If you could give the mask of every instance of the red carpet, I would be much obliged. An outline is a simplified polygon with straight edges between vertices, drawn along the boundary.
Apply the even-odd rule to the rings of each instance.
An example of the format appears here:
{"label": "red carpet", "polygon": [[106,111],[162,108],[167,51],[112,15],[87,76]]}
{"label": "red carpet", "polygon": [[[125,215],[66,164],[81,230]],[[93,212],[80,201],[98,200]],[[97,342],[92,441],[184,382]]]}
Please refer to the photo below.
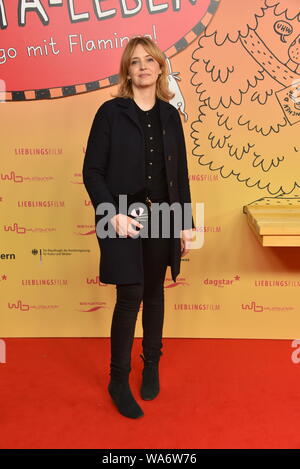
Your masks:
{"label": "red carpet", "polygon": [[139,356],[141,349],[141,339],[135,339],[132,356],[132,370],[130,380],[133,393],[146,415],[135,421],[119,415],[106,389],[109,379],[109,339],[89,338],[12,339],[6,339],[6,363],[0,363],[1,389],[0,448],[150,448],[300,448],[299,424],[300,418],[300,364],[294,363],[291,358],[293,350],[291,340],[185,339],[164,339],[163,355],[160,363],[161,393],[154,401],[144,401],[138,396],[141,379],[142,360]]}

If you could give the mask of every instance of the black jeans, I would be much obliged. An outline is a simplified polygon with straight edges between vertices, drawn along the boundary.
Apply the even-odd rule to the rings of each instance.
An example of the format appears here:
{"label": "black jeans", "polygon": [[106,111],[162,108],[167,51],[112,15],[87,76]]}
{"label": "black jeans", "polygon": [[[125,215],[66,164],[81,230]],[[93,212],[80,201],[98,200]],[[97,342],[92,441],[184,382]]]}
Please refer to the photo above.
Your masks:
{"label": "black jeans", "polygon": [[[142,238],[143,254],[144,277],[140,283],[132,284],[116,284],[116,302],[113,314],[111,329],[111,355],[110,374],[112,379],[119,380],[127,380],[131,369],[131,353],[133,342],[137,317],[142,300],[143,302],[142,317],[143,335],[142,346],[145,359],[158,360],[162,353],[161,349],[163,346],[162,337],[164,318],[164,281],[170,254],[170,238],[163,238],[160,231],[158,238]],[[151,226],[151,210],[148,210],[149,214],[149,231]]]}

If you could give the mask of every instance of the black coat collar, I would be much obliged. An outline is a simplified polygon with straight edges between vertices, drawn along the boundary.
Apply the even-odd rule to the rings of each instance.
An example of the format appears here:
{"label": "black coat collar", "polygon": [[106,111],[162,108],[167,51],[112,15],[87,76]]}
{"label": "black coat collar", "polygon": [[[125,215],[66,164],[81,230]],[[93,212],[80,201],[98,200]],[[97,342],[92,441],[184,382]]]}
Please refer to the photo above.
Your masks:
{"label": "black coat collar", "polygon": [[[131,98],[124,98],[120,97],[116,98],[116,102],[119,106],[123,107],[124,110],[128,115],[136,124],[142,132],[141,124],[140,124],[135,106],[134,100]],[[159,98],[157,98],[159,106],[160,116],[162,127],[163,130],[166,127],[167,121],[173,110],[173,106],[169,103]]]}

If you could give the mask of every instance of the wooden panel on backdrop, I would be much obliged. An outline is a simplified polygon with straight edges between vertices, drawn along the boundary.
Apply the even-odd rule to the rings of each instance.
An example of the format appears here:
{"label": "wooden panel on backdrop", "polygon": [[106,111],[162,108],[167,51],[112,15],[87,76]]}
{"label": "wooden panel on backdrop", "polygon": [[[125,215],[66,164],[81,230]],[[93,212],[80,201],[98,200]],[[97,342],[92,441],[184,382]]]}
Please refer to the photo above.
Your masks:
{"label": "wooden panel on backdrop", "polygon": [[300,197],[273,197],[260,199],[244,207],[244,213],[246,213],[249,225],[254,232],[259,241],[264,247],[273,246],[300,246]]}

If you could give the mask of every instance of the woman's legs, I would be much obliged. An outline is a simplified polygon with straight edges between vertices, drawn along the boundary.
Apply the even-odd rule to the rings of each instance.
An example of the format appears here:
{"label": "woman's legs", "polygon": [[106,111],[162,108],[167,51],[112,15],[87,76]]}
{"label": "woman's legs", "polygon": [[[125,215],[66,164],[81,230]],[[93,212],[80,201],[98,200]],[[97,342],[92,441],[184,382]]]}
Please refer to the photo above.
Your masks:
{"label": "woman's legs", "polygon": [[127,381],[131,369],[131,351],[134,338],[135,327],[138,313],[143,293],[143,284],[124,284],[122,285],[116,285],[116,296],[117,298],[114,310],[111,327],[111,377],[120,381]]}
{"label": "woman's legs", "polygon": [[[158,219],[153,218],[151,210],[148,210],[149,216],[148,237],[143,239],[143,255],[144,277],[143,308],[142,318],[143,330],[143,340],[142,344],[144,357],[149,360],[157,361],[162,353],[161,348],[163,347],[162,340],[162,336],[164,317],[164,283],[166,271],[170,258],[170,237],[162,237],[162,223],[163,215],[161,212]],[[151,231],[152,225],[157,229],[159,238],[151,237]]]}
{"label": "woman's legs", "polygon": [[144,336],[142,344],[145,358],[157,363],[161,354],[162,342],[162,333],[164,318],[164,281],[170,253],[170,238],[142,238],[143,252],[144,278],[141,283],[116,285],[117,299],[114,310],[111,328],[111,381],[109,387],[110,393],[120,412],[128,417],[136,418],[144,414],[134,399],[129,388],[128,380],[131,369],[131,353],[134,336],[136,321],[141,302],[143,299],[143,312],[142,319]]}
{"label": "woman's legs", "polygon": [[136,418],[143,416],[143,412],[133,396],[129,384],[129,374],[131,370],[131,352],[133,341],[136,321],[142,297],[143,284],[127,284],[125,285],[116,285],[117,299],[114,310],[111,328],[111,369],[110,373],[111,377],[108,389],[111,396],[120,413],[125,416],[131,418]]}
{"label": "woman's legs", "polygon": [[143,298],[143,311],[142,315],[143,333],[143,350],[145,358],[150,359],[156,359],[160,357],[162,345],[162,334],[164,318],[164,282],[169,256],[169,239],[165,238],[144,238],[143,243],[144,284],[124,284],[116,285],[117,299],[114,310],[111,327],[111,376],[118,380],[126,380],[131,370],[131,353],[137,317],[141,302]]}
{"label": "woman's legs", "polygon": [[143,356],[144,366],[142,376],[141,397],[145,400],[153,400],[158,394],[160,389],[159,380],[159,362],[163,345],[162,340],[164,317],[164,280],[169,257],[169,239],[153,238],[148,238],[144,244],[144,284],[143,307],[142,321],[143,327],[143,339],[142,343],[143,349]]}
{"label": "woman's legs", "polygon": [[143,243],[144,282],[143,305],[142,321],[143,329],[143,339],[142,344],[144,357],[149,360],[158,360],[161,354],[162,342],[162,335],[164,319],[164,281],[169,258],[170,243],[168,238],[144,238]]}

